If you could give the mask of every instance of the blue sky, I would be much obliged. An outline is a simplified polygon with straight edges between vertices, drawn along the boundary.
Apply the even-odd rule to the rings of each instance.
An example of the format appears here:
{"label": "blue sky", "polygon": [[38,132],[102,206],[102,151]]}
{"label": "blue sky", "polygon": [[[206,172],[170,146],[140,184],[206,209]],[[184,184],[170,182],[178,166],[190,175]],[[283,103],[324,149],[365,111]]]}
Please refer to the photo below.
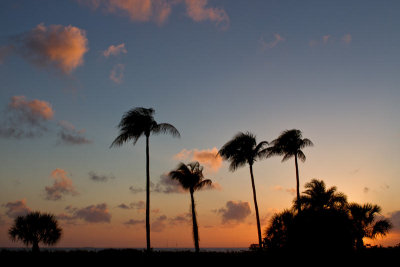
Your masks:
{"label": "blue sky", "polygon": [[[296,128],[313,141],[316,147],[306,149],[307,161],[300,168],[302,184],[313,178],[324,179],[329,186],[335,185],[353,201],[375,203],[382,206],[384,215],[389,217],[399,210],[398,151],[400,147],[399,104],[400,20],[396,11],[400,8],[399,1],[239,1],[217,0],[201,1],[196,13],[189,13],[190,1],[148,1],[152,3],[163,3],[170,8],[168,15],[160,23],[157,11],[140,17],[143,13],[113,6],[107,1],[3,1],[0,5],[0,105],[2,127],[6,127],[12,96],[25,96],[26,103],[35,99],[48,102],[54,113],[52,119],[44,121],[47,130],[32,138],[0,137],[0,199],[3,230],[12,222],[6,204],[24,199],[29,209],[47,209],[56,214],[65,213],[65,206],[84,207],[106,202],[113,219],[95,225],[102,231],[108,227],[120,228],[130,215],[115,208],[118,204],[144,200],[144,196],[129,192],[129,186],[144,187],[144,144],[142,139],[135,147],[129,145],[116,149],[108,148],[118,133],[117,125],[123,113],[134,107],[153,107],[156,111],[156,121],[173,123],[182,134],[181,140],[168,136],[156,136],[151,139],[151,161],[152,179],[156,183],[162,174],[174,168],[179,162],[175,156],[184,149],[202,151],[219,148],[239,131],[252,131],[261,140],[272,141],[282,130]],[[41,24],[49,31],[53,25],[60,25],[59,30],[70,25],[79,29],[87,49],[80,58],[81,63],[67,71],[46,55],[41,55],[44,62],[32,62],[31,58],[40,48],[32,48],[28,56],[14,47],[28,44],[23,41]],[[258,163],[255,167],[261,213],[266,218],[276,211],[290,206],[293,195],[285,191],[295,187],[294,162],[281,163],[277,157]],[[229,173],[225,163],[216,171],[206,169],[209,175],[223,187],[221,191],[210,191],[199,193],[200,212],[214,228],[222,227],[219,215],[212,212],[232,200],[252,203],[248,170],[244,168],[235,173]],[[64,169],[80,195],[67,195],[57,201],[46,199],[44,188],[52,185],[51,172],[57,168]],[[177,210],[186,211],[189,203],[186,195],[154,194],[154,207],[169,218],[178,214],[167,203],[173,203]],[[72,145],[60,140],[60,120],[74,126],[68,132],[87,141]],[[95,183],[88,178],[90,172],[115,177],[104,183]],[[105,57],[104,50],[123,44],[126,51]],[[243,246],[256,240],[254,221],[251,236],[242,238],[238,244]],[[139,227],[139,239],[128,245],[141,246],[145,231]],[[110,237],[97,243],[106,246],[118,243]],[[79,226],[67,225],[71,233],[82,231]],[[189,229],[187,237],[182,237],[181,244],[191,244]],[[67,243],[78,246],[82,240],[76,238]],[[113,68],[117,71],[114,81],[110,78]],[[0,245],[8,245],[8,240],[2,238]],[[212,245],[212,240],[205,239],[204,243]],[[253,222],[253,214],[245,220]],[[161,232],[157,240],[165,240]],[[218,245],[225,246],[230,244],[221,241]],[[245,227],[241,220],[236,227]],[[139,220],[143,214],[134,214]]]}

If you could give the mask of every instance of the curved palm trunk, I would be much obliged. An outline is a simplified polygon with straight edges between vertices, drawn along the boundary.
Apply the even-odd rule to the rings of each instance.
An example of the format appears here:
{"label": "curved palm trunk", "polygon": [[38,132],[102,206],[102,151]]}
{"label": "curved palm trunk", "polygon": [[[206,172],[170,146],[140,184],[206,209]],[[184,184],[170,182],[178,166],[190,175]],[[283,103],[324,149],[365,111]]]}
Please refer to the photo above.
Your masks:
{"label": "curved palm trunk", "polygon": [[195,208],[194,194],[194,190],[192,189],[190,190],[191,202],[192,219],[193,223],[193,236],[195,247],[195,252],[198,253],[199,251],[199,240],[198,227]]}
{"label": "curved palm trunk", "polygon": [[259,248],[261,249],[262,247],[261,227],[260,224],[259,214],[257,202],[255,186],[254,180],[253,171],[252,165],[250,165],[250,170],[252,186],[254,202],[256,214],[257,225],[258,233]]}
{"label": "curved palm trunk", "polygon": [[147,252],[151,252],[150,239],[150,217],[149,219],[150,213],[150,183],[149,164],[149,136],[146,136],[146,234],[147,248]]}
{"label": "curved palm trunk", "polygon": [[301,211],[301,206],[299,202],[300,198],[300,190],[299,175],[298,164],[297,155],[295,155],[295,160],[296,176],[296,188],[298,208],[298,213],[302,212]]}

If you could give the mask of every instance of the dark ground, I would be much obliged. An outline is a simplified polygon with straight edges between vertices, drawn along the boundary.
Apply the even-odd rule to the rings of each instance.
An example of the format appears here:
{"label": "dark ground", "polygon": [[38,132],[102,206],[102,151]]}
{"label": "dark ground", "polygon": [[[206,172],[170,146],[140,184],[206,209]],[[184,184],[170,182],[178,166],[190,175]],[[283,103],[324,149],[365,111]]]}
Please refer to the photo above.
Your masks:
{"label": "dark ground", "polygon": [[301,253],[296,253],[292,251],[274,251],[254,252],[250,251],[236,252],[200,252],[198,255],[193,252],[157,252],[147,253],[141,250],[127,249],[107,249],[99,251],[70,251],[66,252],[60,251],[45,251],[35,254],[31,252],[25,251],[0,250],[0,266],[69,266],[73,267],[78,266],[135,266],[203,266],[207,267],[214,266],[247,266],[254,265],[261,266],[347,266],[382,266],[386,265],[395,266],[399,266],[400,256],[400,247],[394,248],[372,248],[357,252],[343,253],[314,253],[311,251],[304,251]]}

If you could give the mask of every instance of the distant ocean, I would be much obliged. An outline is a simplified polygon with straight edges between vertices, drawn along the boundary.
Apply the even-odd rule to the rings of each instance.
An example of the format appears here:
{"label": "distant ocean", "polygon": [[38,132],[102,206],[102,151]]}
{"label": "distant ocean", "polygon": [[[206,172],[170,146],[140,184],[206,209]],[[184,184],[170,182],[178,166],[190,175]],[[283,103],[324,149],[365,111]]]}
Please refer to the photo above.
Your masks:
{"label": "distant ocean", "polygon": [[[103,248],[83,247],[79,247],[73,248],[75,247],[67,248],[59,248],[40,247],[41,251],[86,251],[95,252],[109,249],[118,250],[130,249],[139,250],[145,250],[145,248]],[[219,248],[200,248],[200,251],[205,252],[234,252],[249,251],[249,248],[221,248],[217,247]],[[153,248],[153,251],[170,252],[195,251],[194,248]],[[0,250],[22,251],[26,251],[25,250],[29,251],[32,249],[29,247],[25,247],[27,248],[22,247],[18,248],[13,247],[13,248],[2,247]]]}

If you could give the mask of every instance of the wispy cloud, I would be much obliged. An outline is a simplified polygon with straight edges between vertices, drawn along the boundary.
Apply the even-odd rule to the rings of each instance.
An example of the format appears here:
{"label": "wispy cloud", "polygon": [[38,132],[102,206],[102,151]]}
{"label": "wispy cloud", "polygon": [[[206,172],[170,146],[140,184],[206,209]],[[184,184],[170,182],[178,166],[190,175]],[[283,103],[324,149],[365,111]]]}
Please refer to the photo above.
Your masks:
{"label": "wispy cloud", "polygon": [[47,186],[45,187],[46,199],[49,200],[58,200],[62,199],[63,196],[68,195],[75,196],[79,194],[76,190],[75,186],[73,184],[72,180],[67,177],[67,173],[65,170],[57,168],[57,169],[53,170],[51,174],[51,178],[54,179],[53,185],[51,186]]}
{"label": "wispy cloud", "polygon": [[221,168],[222,164],[223,161],[221,157],[218,153],[218,149],[215,147],[211,148],[213,149],[206,149],[202,150],[194,149],[190,150],[184,149],[172,157],[176,160],[180,160],[181,161],[185,160],[190,161],[198,161],[200,164],[205,166],[206,168],[215,172],[219,170]]}
{"label": "wispy cloud", "polygon": [[58,134],[59,140],[58,142],[62,144],[71,145],[78,145],[89,144],[93,142],[84,136],[85,132],[85,130],[77,130],[73,124],[67,121],[59,121],[57,126],[60,126],[60,130]]}
{"label": "wispy cloud", "polygon": [[215,23],[223,29],[225,29],[229,27],[230,20],[227,14],[224,9],[220,8],[208,7],[208,0],[185,0],[186,8],[186,12],[189,17],[193,20],[197,22],[206,21],[210,21]]}
{"label": "wispy cloud", "polygon": [[52,119],[54,115],[54,111],[50,103],[42,100],[36,99],[30,100],[23,96],[13,96],[7,108],[4,113],[4,118],[0,125],[0,137],[9,138],[17,138],[15,139],[34,137],[41,135],[48,130],[47,127],[47,122]]}
{"label": "wispy cloud", "polygon": [[124,75],[125,65],[123,64],[116,64],[111,70],[109,78],[115,83],[118,84],[122,83]]}
{"label": "wispy cloud", "polygon": [[161,232],[166,228],[167,216],[163,215],[162,215],[158,217],[157,217],[155,221],[152,222],[151,226],[151,230],[155,232]]}
{"label": "wispy cloud", "polygon": [[115,177],[114,176],[110,174],[111,175],[104,175],[98,174],[92,171],[88,173],[90,181],[91,180],[97,182],[106,182],[110,180],[115,179]]}
{"label": "wispy cloud", "polygon": [[262,52],[263,51],[268,50],[266,49],[271,49],[277,46],[279,43],[284,42],[287,40],[279,34],[277,33],[275,33],[273,39],[269,41],[265,41],[263,36],[262,35],[259,41]]}
{"label": "wispy cloud", "polygon": [[127,220],[129,221],[124,222],[125,225],[130,226],[140,225],[144,225],[145,221],[146,220],[140,220],[132,219]]}
{"label": "wispy cloud", "polygon": [[125,43],[121,43],[123,44],[115,45],[111,45],[104,51],[103,52],[103,56],[107,58],[112,55],[112,56],[116,56],[123,53],[125,54],[127,53],[127,49],[125,47]]}
{"label": "wispy cloud", "polygon": [[352,41],[352,35],[350,34],[345,34],[341,39],[344,44],[350,44]]}
{"label": "wispy cloud", "polygon": [[296,191],[296,189],[294,188],[283,188],[282,186],[278,185],[275,186],[271,189],[274,191],[282,191],[292,194],[290,195],[295,195]]}
{"label": "wispy cloud", "polygon": [[9,218],[13,218],[13,219],[19,216],[23,216],[30,212],[32,210],[27,206],[26,201],[26,199],[21,199],[23,200],[18,200],[13,202],[9,202],[3,205],[7,210],[5,213]]}
{"label": "wispy cloud", "polygon": [[54,25],[46,26],[42,23],[31,30],[19,35],[15,39],[15,52],[21,55],[30,62],[37,66],[39,66],[51,70],[55,68],[59,70],[63,73],[68,74],[84,63],[83,57],[88,50],[88,42],[85,31],[77,27],[70,25],[66,26],[60,25]]}
{"label": "wispy cloud", "polygon": [[134,209],[138,211],[139,212],[144,212],[145,210],[145,202],[143,201],[139,201],[137,202],[133,202],[127,205],[123,203],[117,206],[118,208],[125,209]]}

